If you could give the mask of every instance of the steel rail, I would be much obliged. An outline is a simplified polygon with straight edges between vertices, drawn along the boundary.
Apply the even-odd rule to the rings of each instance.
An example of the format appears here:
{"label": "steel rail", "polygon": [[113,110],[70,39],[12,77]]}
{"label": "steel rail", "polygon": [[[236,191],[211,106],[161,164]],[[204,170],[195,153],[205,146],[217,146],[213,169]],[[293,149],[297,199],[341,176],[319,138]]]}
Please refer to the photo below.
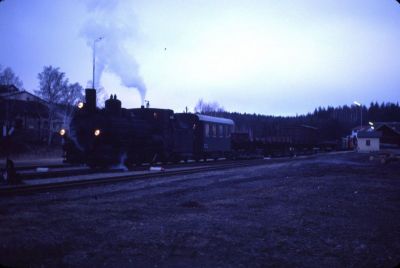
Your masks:
{"label": "steel rail", "polygon": [[210,166],[206,166],[176,170],[168,170],[156,172],[151,172],[143,174],[133,174],[110,177],[89,179],[85,180],[67,181],[47,183],[34,185],[18,185],[0,188],[0,196],[11,196],[25,194],[37,193],[49,191],[62,190],[74,188],[94,186],[124,182],[135,180],[163,177],[167,177],[179,175],[184,175],[212,171],[251,166],[264,165],[262,164],[271,163],[262,159],[255,160],[249,160],[231,163],[217,164]]}

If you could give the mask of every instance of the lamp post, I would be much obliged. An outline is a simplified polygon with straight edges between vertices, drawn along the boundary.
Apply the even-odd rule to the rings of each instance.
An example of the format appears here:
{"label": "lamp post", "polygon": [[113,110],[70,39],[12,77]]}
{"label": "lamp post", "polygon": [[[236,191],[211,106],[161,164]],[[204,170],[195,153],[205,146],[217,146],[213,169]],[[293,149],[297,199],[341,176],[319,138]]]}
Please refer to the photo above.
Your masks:
{"label": "lamp post", "polygon": [[95,83],[95,44],[103,39],[103,37],[100,37],[96,39],[93,42],[93,69],[92,84],[92,88],[95,89],[94,85]]}
{"label": "lamp post", "polygon": [[358,106],[360,107],[361,120],[360,124],[361,122],[360,127],[360,131],[362,128],[362,104],[356,101],[353,102],[353,103]]}

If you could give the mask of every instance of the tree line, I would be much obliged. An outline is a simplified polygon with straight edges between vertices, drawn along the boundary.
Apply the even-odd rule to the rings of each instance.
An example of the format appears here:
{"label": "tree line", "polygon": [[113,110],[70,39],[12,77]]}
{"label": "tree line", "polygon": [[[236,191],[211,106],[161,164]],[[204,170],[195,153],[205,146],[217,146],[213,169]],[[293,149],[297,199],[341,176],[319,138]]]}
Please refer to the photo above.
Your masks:
{"label": "tree line", "polygon": [[305,125],[317,128],[318,135],[321,142],[338,140],[350,134],[352,129],[361,125],[361,111],[362,113],[362,125],[366,126],[371,122],[400,122],[400,108],[399,103],[381,103],[373,102],[368,106],[347,106],[347,105],[336,107],[317,107],[314,112],[298,116],[278,116],[230,112],[225,111],[218,103],[208,103],[200,100],[195,108],[195,112],[216,116],[229,118],[235,121],[237,131],[242,132],[248,132],[252,134],[254,138],[260,138],[270,136],[282,136],[288,128]]}

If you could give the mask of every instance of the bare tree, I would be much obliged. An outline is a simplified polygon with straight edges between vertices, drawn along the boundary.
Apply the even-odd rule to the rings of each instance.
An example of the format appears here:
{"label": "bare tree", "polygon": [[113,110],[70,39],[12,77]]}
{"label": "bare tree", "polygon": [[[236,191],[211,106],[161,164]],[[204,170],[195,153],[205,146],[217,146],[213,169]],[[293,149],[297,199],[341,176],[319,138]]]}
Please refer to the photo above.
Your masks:
{"label": "bare tree", "polygon": [[64,112],[64,116],[63,123],[64,127],[68,127],[71,119],[72,114],[74,110],[75,105],[81,100],[83,99],[83,87],[78,83],[73,83],[75,84],[71,84],[67,85],[66,89],[62,97],[60,102],[63,108]]}
{"label": "bare tree", "polygon": [[56,131],[54,124],[55,119],[57,111],[57,104],[59,104],[67,91],[68,85],[68,79],[65,78],[65,73],[61,72],[59,68],[55,68],[51,66],[44,66],[43,70],[38,76],[40,87],[40,89],[34,92],[47,101],[48,109],[48,145],[50,145],[52,141],[52,136],[54,131]]}
{"label": "bare tree", "polygon": [[15,75],[15,74],[11,68],[9,67],[8,67],[3,70],[2,69],[1,65],[0,68],[0,85],[7,85],[5,86],[13,85],[20,89],[22,88],[23,84],[19,77]]}
{"label": "bare tree", "polygon": [[39,80],[40,86],[39,90],[34,92],[48,102],[54,104],[59,103],[63,97],[63,93],[65,93],[68,83],[68,79],[65,78],[65,73],[60,72],[59,68],[55,68],[51,66],[45,66],[42,72],[37,75]]}
{"label": "bare tree", "polygon": [[79,83],[76,83],[72,84],[68,84],[66,88],[65,87],[65,92],[63,92],[63,96],[61,98],[60,103],[66,105],[72,106],[76,105],[79,101],[83,99],[83,88]]}

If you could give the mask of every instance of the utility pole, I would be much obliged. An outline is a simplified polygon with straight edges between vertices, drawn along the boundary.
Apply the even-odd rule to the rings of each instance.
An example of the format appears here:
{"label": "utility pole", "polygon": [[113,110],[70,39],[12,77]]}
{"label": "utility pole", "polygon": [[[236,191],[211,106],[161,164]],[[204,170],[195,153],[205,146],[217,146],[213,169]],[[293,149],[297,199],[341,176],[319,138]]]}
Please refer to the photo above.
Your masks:
{"label": "utility pole", "polygon": [[360,125],[360,131],[362,128],[362,121],[363,123],[362,118],[362,104],[356,101],[353,102],[353,103],[358,106],[360,107],[361,120]]}

